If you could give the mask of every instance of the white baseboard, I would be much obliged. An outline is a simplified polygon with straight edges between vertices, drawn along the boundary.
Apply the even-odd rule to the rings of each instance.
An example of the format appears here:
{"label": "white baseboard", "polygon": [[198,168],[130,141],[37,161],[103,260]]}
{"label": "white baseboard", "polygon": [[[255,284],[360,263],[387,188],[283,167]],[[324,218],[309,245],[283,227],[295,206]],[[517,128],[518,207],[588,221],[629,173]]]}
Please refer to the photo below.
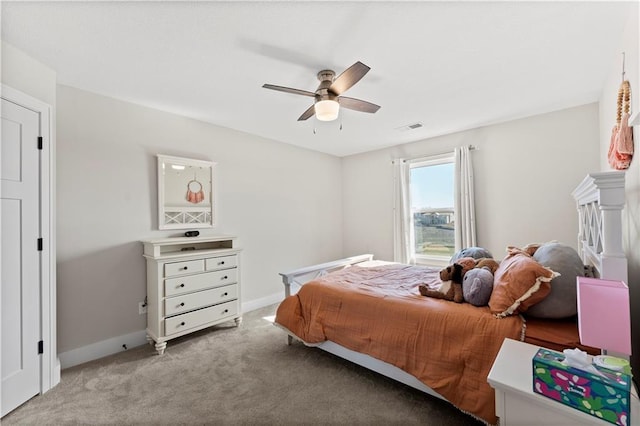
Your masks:
{"label": "white baseboard", "polygon": [[[75,349],[59,354],[59,368],[64,369],[120,352],[124,350],[123,345],[131,348],[147,344],[146,335],[146,330],[142,330],[136,332],[112,338]],[[259,299],[243,302],[241,308],[243,312],[247,312],[278,303],[283,300],[284,294],[280,292]]]}
{"label": "white baseboard", "polygon": [[145,330],[135,332],[112,338],[75,349],[59,354],[60,363],[62,369],[68,368],[77,365],[97,359],[120,352],[124,350],[123,345],[127,345],[127,349],[142,345],[147,343]]}
{"label": "white baseboard", "polygon": [[59,357],[57,357],[56,362],[57,360],[56,365],[54,369],[53,383],[52,387],[60,383],[61,379],[61,362]]}
{"label": "white baseboard", "polygon": [[284,298],[284,292],[278,292],[265,297],[245,302],[243,302],[241,307],[243,313],[248,312],[281,302]]}

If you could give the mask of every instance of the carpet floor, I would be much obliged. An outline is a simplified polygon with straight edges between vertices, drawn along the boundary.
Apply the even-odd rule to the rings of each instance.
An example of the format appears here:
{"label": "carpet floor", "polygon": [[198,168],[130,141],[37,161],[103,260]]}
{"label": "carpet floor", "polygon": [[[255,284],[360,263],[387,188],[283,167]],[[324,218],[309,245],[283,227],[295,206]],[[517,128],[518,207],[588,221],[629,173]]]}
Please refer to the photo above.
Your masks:
{"label": "carpet floor", "polygon": [[60,384],[43,395],[38,395],[1,419],[3,425],[67,425],[88,424],[113,425],[162,424],[271,425],[317,424],[322,425],[342,424],[357,425],[461,425],[478,426],[482,423],[459,411],[448,403],[425,394],[318,349],[307,347],[297,341],[288,347],[285,333],[274,326],[268,318],[275,314],[275,305],[244,314],[242,323],[238,328],[232,323],[214,327],[169,341],[164,355],[158,356],[152,346],[144,345],[62,371]]}

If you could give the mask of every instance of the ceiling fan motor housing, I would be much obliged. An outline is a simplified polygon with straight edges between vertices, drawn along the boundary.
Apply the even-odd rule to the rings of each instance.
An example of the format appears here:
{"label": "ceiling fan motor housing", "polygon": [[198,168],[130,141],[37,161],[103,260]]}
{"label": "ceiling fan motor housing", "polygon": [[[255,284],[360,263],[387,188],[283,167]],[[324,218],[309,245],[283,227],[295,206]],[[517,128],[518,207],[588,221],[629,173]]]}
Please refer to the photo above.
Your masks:
{"label": "ceiling fan motor housing", "polygon": [[336,94],[332,93],[329,89],[334,80],[335,72],[331,70],[323,70],[317,73],[317,77],[320,83],[316,91],[316,101],[323,100],[336,100],[337,96]]}
{"label": "ceiling fan motor housing", "polygon": [[322,70],[318,72],[317,77],[321,82],[329,81],[330,83],[333,82],[335,76],[335,72],[332,70]]}

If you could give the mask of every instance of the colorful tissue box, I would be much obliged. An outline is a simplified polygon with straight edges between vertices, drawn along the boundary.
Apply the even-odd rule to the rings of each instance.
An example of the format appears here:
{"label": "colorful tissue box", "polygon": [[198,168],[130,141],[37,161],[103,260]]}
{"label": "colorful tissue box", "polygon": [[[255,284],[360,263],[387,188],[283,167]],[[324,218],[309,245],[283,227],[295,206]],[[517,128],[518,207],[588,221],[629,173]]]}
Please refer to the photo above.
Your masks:
{"label": "colorful tissue box", "polygon": [[533,359],[533,388],[535,392],[591,415],[617,425],[626,426],[630,425],[630,395],[631,377],[625,373],[599,369],[602,375],[596,374],[565,365],[563,362],[565,358],[564,354],[545,349],[539,349]]}

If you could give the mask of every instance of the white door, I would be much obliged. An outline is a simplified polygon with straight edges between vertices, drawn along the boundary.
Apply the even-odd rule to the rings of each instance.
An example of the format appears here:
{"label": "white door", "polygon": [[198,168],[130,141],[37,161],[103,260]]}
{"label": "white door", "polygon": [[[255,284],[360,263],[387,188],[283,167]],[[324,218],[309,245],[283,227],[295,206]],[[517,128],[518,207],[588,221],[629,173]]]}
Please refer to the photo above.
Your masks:
{"label": "white door", "polygon": [[38,141],[40,122],[39,114],[2,98],[1,109],[1,132],[0,171],[1,189],[0,193],[1,251],[1,347],[1,412],[2,416],[40,392],[40,361],[38,343],[40,339],[40,253],[38,249],[38,239],[40,235],[39,207],[39,166]]}

